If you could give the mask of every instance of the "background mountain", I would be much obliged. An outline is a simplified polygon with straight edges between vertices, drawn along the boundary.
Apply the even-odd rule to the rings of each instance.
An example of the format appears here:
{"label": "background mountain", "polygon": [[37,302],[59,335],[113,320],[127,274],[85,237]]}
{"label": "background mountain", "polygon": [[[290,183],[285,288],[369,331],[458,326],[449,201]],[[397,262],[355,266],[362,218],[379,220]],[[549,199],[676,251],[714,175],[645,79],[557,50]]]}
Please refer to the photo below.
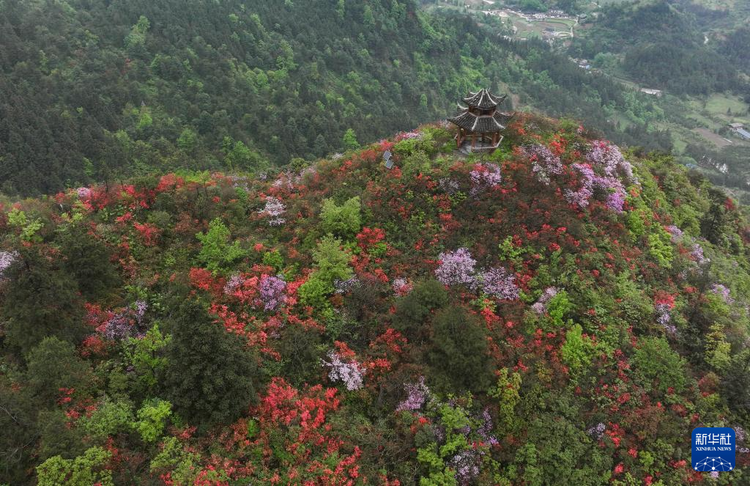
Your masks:
{"label": "background mountain", "polygon": [[[260,178],[217,173],[169,174],[69,190],[52,197],[5,203],[0,214],[0,346],[0,482],[43,485],[138,484],[528,484],[741,484],[750,460],[746,440],[750,402],[749,366],[750,229],[740,207],[695,172],[689,173],[668,157],[625,152],[575,123],[519,114],[492,156],[466,158],[454,151],[453,132],[435,124],[310,165],[302,163]],[[737,470],[715,477],[690,469],[689,436],[697,426],[732,426],[738,438]],[[384,168],[385,150],[393,151],[396,168]]]}
{"label": "background mountain", "polygon": [[570,51],[574,56],[592,59],[602,53],[621,57],[621,68],[626,75],[648,86],[665,89],[675,94],[699,94],[706,95],[717,92],[745,90],[750,97],[746,82],[740,79],[737,64],[718,53],[714,45],[709,45],[705,42],[703,30],[695,16],[666,1],[653,1],[616,3],[607,7],[584,36],[575,39]]}
{"label": "background mountain", "polygon": [[[238,0],[158,1],[23,0],[0,2],[0,190],[7,194],[32,195],[135,175],[181,169],[265,170],[268,166],[288,163],[293,158],[313,159],[356,145],[454,114],[456,100],[479,85],[513,93],[515,104],[531,107],[552,115],[574,116],[600,128],[615,141],[665,151],[672,146],[667,130],[655,130],[648,124],[658,117],[651,100],[627,92],[617,81],[586,73],[539,41],[521,44],[504,40],[491,25],[481,25],[465,15],[421,12],[411,0],[327,1],[262,0],[249,5]],[[611,110],[632,115],[633,122],[618,129]]]}

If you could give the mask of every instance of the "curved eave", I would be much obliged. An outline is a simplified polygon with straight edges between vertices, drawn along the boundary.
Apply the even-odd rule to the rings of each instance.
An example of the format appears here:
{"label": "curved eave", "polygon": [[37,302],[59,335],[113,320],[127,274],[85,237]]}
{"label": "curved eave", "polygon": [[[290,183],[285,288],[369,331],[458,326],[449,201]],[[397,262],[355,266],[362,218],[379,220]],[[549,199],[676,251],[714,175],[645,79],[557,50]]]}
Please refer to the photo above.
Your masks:
{"label": "curved eave", "polygon": [[477,115],[467,111],[466,111],[454,117],[448,118],[448,121],[461,128],[473,133],[494,133],[506,129],[502,122],[501,114],[497,113],[494,115]]}

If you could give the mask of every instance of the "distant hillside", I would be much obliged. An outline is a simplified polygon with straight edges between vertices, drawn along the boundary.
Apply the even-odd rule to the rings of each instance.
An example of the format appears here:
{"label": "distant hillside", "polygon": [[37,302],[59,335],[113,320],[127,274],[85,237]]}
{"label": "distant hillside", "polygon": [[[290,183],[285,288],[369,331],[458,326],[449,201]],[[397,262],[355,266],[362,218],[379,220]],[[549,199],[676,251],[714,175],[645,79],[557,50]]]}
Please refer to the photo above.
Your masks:
{"label": "distant hillside", "polygon": [[[103,181],[113,183],[125,177],[180,169],[262,170],[298,158],[310,160],[453,114],[456,99],[480,85],[520,95],[523,104],[552,115],[573,116],[597,127],[619,142],[666,150],[672,145],[669,136],[646,125],[653,116],[648,105],[625,95],[620,84],[585,73],[542,43],[510,44],[464,16],[432,16],[419,12],[411,0],[341,1],[262,0],[247,6],[240,1],[61,1],[21,0],[1,2],[0,14],[0,191],[9,194],[36,195]],[[620,132],[603,108],[632,114],[637,122]]]}
{"label": "distant hillside", "polygon": [[713,45],[706,45],[706,39],[691,8],[663,0],[645,0],[641,1],[616,3],[605,7],[590,29],[582,30],[582,37],[576,38],[570,51],[577,57],[593,58],[599,54],[614,54],[618,56],[624,70],[632,79],[651,87],[666,89],[675,94],[707,95],[716,92],[731,90],[750,94],[750,88],[739,76],[738,66]]}
{"label": "distant hillside", "polygon": [[[52,485],[168,484],[597,485],[743,484],[749,463],[750,361],[750,227],[741,207],[702,178],[676,165],[669,157],[624,151],[577,124],[520,114],[510,126],[499,150],[486,157],[458,155],[449,129],[434,124],[309,165],[301,161],[263,177],[183,172],[73,189],[43,199],[4,200],[0,218],[0,483]],[[737,469],[716,478],[690,469],[690,432],[697,426],[734,426],[738,439]],[[393,152],[393,170],[382,163],[385,150]]]}

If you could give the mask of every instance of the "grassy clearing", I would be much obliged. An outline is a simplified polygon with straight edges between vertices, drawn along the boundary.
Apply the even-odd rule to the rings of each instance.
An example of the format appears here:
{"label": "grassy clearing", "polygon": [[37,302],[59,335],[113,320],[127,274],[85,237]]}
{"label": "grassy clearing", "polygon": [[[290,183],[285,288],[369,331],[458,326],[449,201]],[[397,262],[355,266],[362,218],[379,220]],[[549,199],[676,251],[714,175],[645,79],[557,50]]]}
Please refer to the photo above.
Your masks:
{"label": "grassy clearing", "polygon": [[744,115],[748,109],[748,105],[737,96],[722,94],[712,94],[706,101],[705,108],[710,114],[720,116],[726,116],[729,109],[732,113],[736,115]]}

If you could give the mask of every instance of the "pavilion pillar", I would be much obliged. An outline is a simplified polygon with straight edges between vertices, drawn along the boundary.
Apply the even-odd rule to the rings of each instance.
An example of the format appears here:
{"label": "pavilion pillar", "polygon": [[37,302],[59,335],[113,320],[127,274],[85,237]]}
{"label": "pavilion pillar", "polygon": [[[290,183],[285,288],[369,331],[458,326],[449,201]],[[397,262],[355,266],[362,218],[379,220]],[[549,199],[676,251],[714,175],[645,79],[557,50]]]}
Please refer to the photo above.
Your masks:
{"label": "pavilion pillar", "polygon": [[471,145],[472,149],[475,147],[476,139],[476,132],[472,133],[472,141]]}

